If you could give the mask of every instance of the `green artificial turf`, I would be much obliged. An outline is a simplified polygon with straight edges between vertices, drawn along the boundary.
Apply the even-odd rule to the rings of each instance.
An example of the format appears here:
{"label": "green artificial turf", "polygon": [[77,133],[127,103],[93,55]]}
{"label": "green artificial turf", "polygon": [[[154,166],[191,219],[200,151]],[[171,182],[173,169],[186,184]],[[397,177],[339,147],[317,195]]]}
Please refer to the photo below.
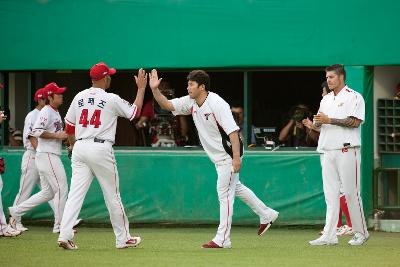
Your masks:
{"label": "green artificial turf", "polygon": [[311,247],[307,242],[318,237],[318,229],[306,229],[272,228],[262,237],[257,236],[255,227],[233,227],[231,236],[232,242],[232,249],[200,249],[201,245],[213,237],[216,229],[200,227],[194,228],[134,228],[130,230],[133,235],[139,234],[142,238],[142,244],[137,248],[119,250],[115,248],[115,239],[111,228],[79,228],[75,240],[80,249],[76,251],[63,250],[57,246],[57,235],[52,233],[49,227],[30,226],[29,231],[16,238],[0,238],[0,266],[131,266],[171,266],[175,267],[188,266],[328,266],[352,267],[361,266],[400,266],[400,234],[396,233],[371,232],[371,238],[364,246],[352,247],[346,243],[351,237],[340,237],[338,246],[320,247]]}

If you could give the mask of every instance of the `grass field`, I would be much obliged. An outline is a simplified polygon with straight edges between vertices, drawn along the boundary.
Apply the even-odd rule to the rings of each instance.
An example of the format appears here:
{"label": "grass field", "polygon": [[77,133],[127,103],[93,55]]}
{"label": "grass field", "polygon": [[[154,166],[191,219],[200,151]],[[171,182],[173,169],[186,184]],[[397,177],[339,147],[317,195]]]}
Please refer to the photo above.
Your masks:
{"label": "grass field", "polygon": [[0,266],[149,266],[171,266],[175,267],[188,266],[322,266],[355,266],[400,266],[400,234],[394,233],[372,232],[370,240],[362,247],[352,247],[347,244],[349,237],[340,238],[340,245],[327,247],[312,247],[308,245],[308,241],[317,237],[317,229],[302,229],[276,228],[270,229],[262,238],[256,235],[256,228],[240,227],[233,227],[232,234],[232,249],[200,249],[201,244],[212,239],[216,228],[134,228],[131,233],[140,235],[143,241],[140,247],[120,250],[116,249],[114,236],[111,228],[79,228],[75,240],[80,249],[76,251],[66,251],[57,246],[57,235],[51,233],[48,227],[31,226],[29,231],[16,238],[0,238]]}

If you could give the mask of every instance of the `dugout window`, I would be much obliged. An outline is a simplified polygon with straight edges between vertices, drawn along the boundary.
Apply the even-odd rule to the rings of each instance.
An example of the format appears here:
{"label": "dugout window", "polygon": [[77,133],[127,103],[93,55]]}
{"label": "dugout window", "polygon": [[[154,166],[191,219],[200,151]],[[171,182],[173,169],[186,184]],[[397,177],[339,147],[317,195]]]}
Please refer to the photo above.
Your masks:
{"label": "dugout window", "polygon": [[252,129],[260,127],[275,128],[276,132],[273,138],[276,143],[279,143],[278,139],[279,133],[284,126],[290,121],[295,106],[302,105],[306,105],[310,110],[313,115],[317,112],[321,98],[321,84],[325,79],[325,73],[324,68],[293,68],[271,69],[249,71],[248,78],[249,89],[248,109],[251,113],[247,122],[248,130],[248,143],[256,143]]}
{"label": "dugout window", "polygon": [[[55,82],[60,86],[65,86],[67,89],[64,94],[64,103],[59,109],[61,116],[64,117],[71,102],[77,93],[91,86],[91,81],[87,70],[78,70],[76,71],[38,71],[33,73],[34,77],[31,95],[33,95],[36,89],[41,87],[50,82]],[[211,91],[221,95],[228,103],[237,102],[241,102],[243,98],[243,71],[209,70],[205,70],[209,73],[211,80]],[[112,76],[112,80],[111,87],[106,91],[117,94],[122,98],[130,102],[134,101],[137,91],[136,85],[133,77],[137,72],[137,70],[118,70],[116,74]],[[137,120],[132,122],[119,117],[118,122],[115,146],[144,146],[143,133],[135,127]],[[159,76],[169,83],[170,87],[174,89],[175,98],[187,95],[187,83],[186,78],[190,70],[159,70]],[[199,146],[197,134],[191,116],[185,116],[188,123],[189,131],[189,145]],[[152,99],[152,94],[150,88],[148,87],[145,94],[144,104]]]}
{"label": "dugout window", "polygon": [[[252,140],[252,127],[276,127],[278,133],[288,119],[288,113],[293,106],[299,104],[306,104],[315,113],[318,108],[321,97],[321,90],[320,85],[325,78],[324,67],[320,68],[291,68],[269,69],[205,69],[211,78],[211,91],[217,93],[231,105],[244,107],[244,130],[248,134],[244,134],[246,144],[250,144]],[[42,87],[46,84],[53,81],[62,86],[66,86],[67,90],[64,94],[64,103],[60,108],[60,113],[63,118],[75,94],[91,86],[91,81],[87,70],[78,70],[74,71],[47,71],[25,72],[30,78],[29,82],[24,82],[20,87],[29,92],[22,99],[28,103],[20,102],[18,110],[24,113],[14,126],[23,129],[23,118],[30,109],[34,107],[33,101],[29,102],[37,88]],[[120,70],[112,77],[112,84],[108,92],[115,93],[128,101],[133,102],[137,91],[133,76],[138,70]],[[135,126],[135,122],[120,118],[118,122],[116,141],[116,146],[144,146],[142,135]],[[175,98],[187,95],[187,83],[186,78],[190,70],[185,68],[178,70],[159,70],[159,76],[169,83],[174,90]],[[191,116],[187,116],[192,136],[190,145],[199,145],[196,131],[192,121]],[[153,99],[149,87],[146,91],[144,103]],[[22,77],[22,74],[18,74],[14,77]],[[9,76],[7,72],[7,81]]]}

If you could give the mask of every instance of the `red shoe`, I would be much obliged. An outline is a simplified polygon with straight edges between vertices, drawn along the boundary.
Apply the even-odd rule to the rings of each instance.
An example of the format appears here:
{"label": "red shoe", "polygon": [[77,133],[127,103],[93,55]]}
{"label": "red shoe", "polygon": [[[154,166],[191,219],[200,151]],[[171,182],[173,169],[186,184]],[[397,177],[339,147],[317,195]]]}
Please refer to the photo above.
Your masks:
{"label": "red shoe", "polygon": [[278,218],[279,212],[276,212],[276,210],[273,214],[270,222],[265,224],[260,224],[258,231],[258,235],[261,236],[265,233],[276,220]]}
{"label": "red shoe", "polygon": [[262,235],[270,228],[271,224],[269,223],[265,224],[260,224],[258,231],[258,235],[260,236]]}
{"label": "red shoe", "polygon": [[132,237],[132,238],[128,240],[125,244],[119,245],[116,246],[116,248],[120,249],[133,247],[137,247],[141,242],[141,238],[139,237]]}
{"label": "red shoe", "polygon": [[211,240],[212,241],[210,241],[207,243],[202,245],[202,248],[223,248],[221,247]]}

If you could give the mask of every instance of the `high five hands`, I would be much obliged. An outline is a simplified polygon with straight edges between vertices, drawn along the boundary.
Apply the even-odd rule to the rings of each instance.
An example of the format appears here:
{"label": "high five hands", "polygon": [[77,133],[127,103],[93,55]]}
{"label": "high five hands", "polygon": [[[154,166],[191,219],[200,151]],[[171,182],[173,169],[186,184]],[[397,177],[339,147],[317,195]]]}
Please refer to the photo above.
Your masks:
{"label": "high five hands", "polygon": [[142,68],[138,70],[138,75],[136,76],[134,76],[136,84],[137,84],[137,88],[141,90],[145,90],[145,89],[147,85],[147,78],[148,74]]}
{"label": "high five hands", "polygon": [[145,88],[147,85],[147,78],[149,75],[149,83],[150,87],[152,90],[156,90],[159,86],[162,80],[162,78],[158,79],[158,74],[156,69],[153,69],[150,73],[146,73],[144,69],[140,68],[137,75],[134,76],[138,89],[145,89]]}

